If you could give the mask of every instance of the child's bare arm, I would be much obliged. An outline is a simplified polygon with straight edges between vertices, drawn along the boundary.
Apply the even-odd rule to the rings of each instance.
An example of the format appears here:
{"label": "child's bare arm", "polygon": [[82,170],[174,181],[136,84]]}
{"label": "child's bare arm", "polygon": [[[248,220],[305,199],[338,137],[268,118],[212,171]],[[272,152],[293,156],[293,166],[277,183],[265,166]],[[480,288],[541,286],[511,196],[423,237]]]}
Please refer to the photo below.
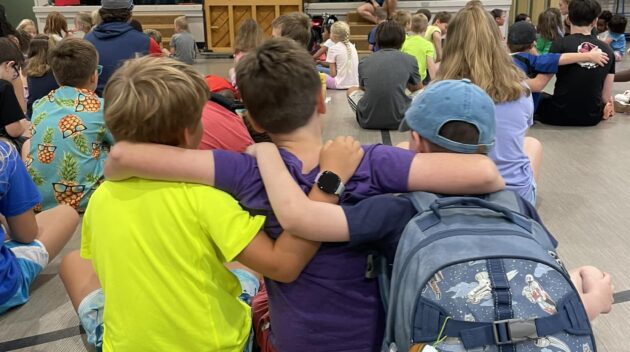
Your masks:
{"label": "child's bare arm", "polygon": [[542,92],[549,82],[553,76],[553,74],[539,74],[534,78],[528,79],[525,81],[526,83],[529,87],[532,92]]}
{"label": "child's bare arm", "polygon": [[112,180],[120,180],[132,177],[139,177],[162,180],[187,182],[214,185],[214,160],[212,151],[195,150],[154,144],[138,144],[122,141],[113,146],[105,164],[105,176]]}
{"label": "child's bare arm", "polygon": [[[304,238],[329,242],[340,242],[349,240],[349,231],[344,212],[339,206],[308,200],[288,172],[277,150],[274,145],[264,145],[256,151],[259,167],[271,205],[278,220],[284,228]],[[362,158],[363,152],[359,145],[351,146],[354,141],[339,137],[333,144],[329,142],[323,149],[320,158],[320,170],[328,170],[337,173],[344,183],[351,177]]]}
{"label": "child's bare arm", "polygon": [[324,45],[322,45],[314,55],[313,53],[313,58],[314,60],[318,60],[319,57],[327,52],[328,49],[329,48]]}
{"label": "child's bare arm", "polygon": [[610,274],[604,272],[592,266],[585,266],[570,271],[571,280],[576,288],[582,300],[589,318],[589,320],[594,320],[599,314],[608,313],[612,309],[614,286],[613,287]]}
{"label": "child's bare arm", "polygon": [[585,53],[565,53],[561,55],[559,61],[558,65],[565,65],[572,64],[580,62],[591,62],[601,66],[605,66],[608,63],[609,59],[608,55],[605,52],[592,50],[592,51]]}
{"label": "child's bare arm", "polygon": [[438,67],[434,60],[432,56],[427,56],[427,67],[429,75],[432,78],[436,77],[437,69]]}
{"label": "child's bare arm", "polygon": [[21,214],[15,216],[7,217],[7,222],[9,226],[10,234],[11,239],[23,243],[29,243],[35,240],[38,234],[38,227],[35,215],[32,209],[31,209]]}
{"label": "child's bare arm", "polygon": [[334,63],[329,63],[330,75],[332,77],[336,77],[337,75],[336,64]]}
{"label": "child's bare arm", "polygon": [[498,191],[504,188],[505,184],[493,161],[486,156],[475,154],[435,153],[421,153],[414,156],[409,173],[408,186],[408,191],[423,191],[448,194],[483,194]]}
{"label": "child's bare arm", "polygon": [[604,82],[603,88],[602,91],[602,100],[605,102],[609,102],[607,101],[611,100],[612,95],[612,91],[615,74],[614,73],[612,74],[608,74]]}
{"label": "child's bare arm", "polygon": [[441,33],[436,31],[432,35],[432,40],[434,44],[436,52],[436,62],[440,62],[442,57],[442,42]]}
{"label": "child's bare arm", "polygon": [[604,39],[603,42],[605,42],[607,44],[611,44],[613,40],[611,37],[608,37]]}

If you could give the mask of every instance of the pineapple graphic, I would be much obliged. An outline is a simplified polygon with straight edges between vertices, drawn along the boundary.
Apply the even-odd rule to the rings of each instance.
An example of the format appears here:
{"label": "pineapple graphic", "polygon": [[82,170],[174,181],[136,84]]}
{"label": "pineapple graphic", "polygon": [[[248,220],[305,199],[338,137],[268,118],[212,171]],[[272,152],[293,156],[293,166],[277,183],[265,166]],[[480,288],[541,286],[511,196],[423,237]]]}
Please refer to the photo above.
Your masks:
{"label": "pineapple graphic", "polygon": [[72,138],[75,145],[79,151],[83,154],[88,155],[90,152],[88,145],[88,142],[84,135],[80,134],[77,134]]}
{"label": "pineapple graphic", "polygon": [[38,114],[32,121],[30,128],[31,137],[32,135],[33,137],[36,133],[36,126],[40,124],[43,119],[47,116],[46,112],[41,112],[43,113]]}
{"label": "pineapple graphic", "polygon": [[77,112],[97,112],[100,110],[101,104],[97,96],[90,92],[86,90],[79,90],[78,96],[74,103],[76,113]]}
{"label": "pineapple graphic", "polygon": [[86,128],[82,121],[78,116],[70,114],[71,115],[67,115],[60,120],[58,124],[58,127],[62,134],[64,139],[75,135],[86,129]]}
{"label": "pineapple graphic", "polygon": [[55,158],[55,151],[57,147],[52,145],[54,132],[53,128],[50,127],[45,130],[42,141],[43,141],[43,144],[37,144],[37,158],[41,163],[46,164],[50,164]]}
{"label": "pineapple graphic", "polygon": [[57,183],[53,183],[53,187],[55,195],[55,198],[58,204],[66,204],[76,209],[78,209],[85,190],[85,185],[79,185],[77,182],[79,171],[79,166],[75,156],[69,153],[65,153],[59,167],[59,177],[62,179]]}
{"label": "pineapple graphic", "polygon": [[104,138],[106,131],[104,127],[100,127],[97,133],[96,140],[97,141],[92,143],[92,148],[91,152],[92,158],[98,160],[101,154],[102,142]]}
{"label": "pineapple graphic", "polygon": [[31,167],[28,167],[27,170],[32,179],[34,184],[38,186],[40,186],[44,183],[44,179],[40,173],[36,170]]}
{"label": "pineapple graphic", "polygon": [[104,177],[102,176],[100,177],[94,174],[90,174],[86,176],[86,178],[87,182],[92,185],[91,188],[91,190],[96,190],[104,181]]}

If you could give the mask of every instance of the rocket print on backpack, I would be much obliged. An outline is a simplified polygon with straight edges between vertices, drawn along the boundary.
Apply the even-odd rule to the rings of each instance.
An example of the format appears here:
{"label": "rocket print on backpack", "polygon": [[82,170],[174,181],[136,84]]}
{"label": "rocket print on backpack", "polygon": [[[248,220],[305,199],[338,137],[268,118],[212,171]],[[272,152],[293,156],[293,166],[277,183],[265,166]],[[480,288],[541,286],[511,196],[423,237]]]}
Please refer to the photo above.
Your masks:
{"label": "rocket print on backpack", "polygon": [[386,333],[382,351],[523,352],[575,352],[596,351],[595,342],[587,315],[567,272],[558,257],[549,235],[542,225],[522,214],[516,193],[503,191],[482,198],[470,197],[454,197],[440,198],[434,194],[419,192],[408,195],[419,212],[406,226],[398,246],[390,287]]}

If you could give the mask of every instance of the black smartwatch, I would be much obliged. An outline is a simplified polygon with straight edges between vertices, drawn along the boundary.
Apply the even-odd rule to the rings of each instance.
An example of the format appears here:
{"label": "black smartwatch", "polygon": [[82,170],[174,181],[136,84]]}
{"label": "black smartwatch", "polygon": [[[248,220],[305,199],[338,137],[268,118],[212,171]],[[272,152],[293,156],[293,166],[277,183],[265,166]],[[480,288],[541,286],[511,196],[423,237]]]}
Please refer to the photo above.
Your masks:
{"label": "black smartwatch", "polygon": [[341,181],[340,177],[334,173],[330,171],[324,171],[319,173],[315,181],[319,189],[324,192],[329,194],[334,195],[340,196],[345,189],[345,185]]}

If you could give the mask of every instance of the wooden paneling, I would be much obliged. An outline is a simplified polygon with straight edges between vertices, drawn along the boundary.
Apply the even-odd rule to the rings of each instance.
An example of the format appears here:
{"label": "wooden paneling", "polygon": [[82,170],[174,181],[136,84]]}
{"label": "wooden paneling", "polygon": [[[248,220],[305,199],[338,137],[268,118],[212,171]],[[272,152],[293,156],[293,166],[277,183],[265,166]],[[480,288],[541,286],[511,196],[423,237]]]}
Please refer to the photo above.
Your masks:
{"label": "wooden paneling", "polygon": [[301,0],[218,0],[206,4],[205,15],[206,13],[206,31],[208,48],[218,52],[229,52],[233,51],[234,41],[237,30],[243,21],[250,18],[256,20],[266,34],[270,36],[272,31],[271,24],[274,18],[286,13],[302,11],[302,4]]}

